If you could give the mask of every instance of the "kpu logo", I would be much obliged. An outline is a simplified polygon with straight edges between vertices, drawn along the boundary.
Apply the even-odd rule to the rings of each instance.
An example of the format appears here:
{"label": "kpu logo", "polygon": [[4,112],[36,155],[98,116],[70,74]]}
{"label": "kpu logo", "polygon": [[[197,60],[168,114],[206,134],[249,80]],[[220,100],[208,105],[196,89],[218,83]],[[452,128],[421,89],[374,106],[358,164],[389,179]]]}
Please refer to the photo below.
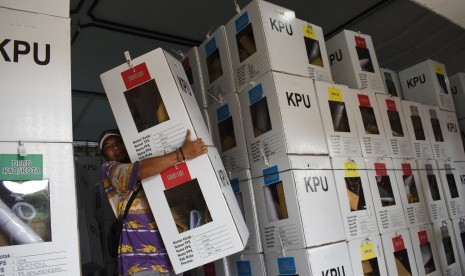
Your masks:
{"label": "kpu logo", "polygon": [[303,102],[303,104],[306,108],[310,108],[311,106],[309,95],[299,94],[291,92],[286,92],[286,96],[288,103],[289,106],[299,107],[302,102]]}
{"label": "kpu logo", "polygon": [[[0,44],[0,52],[6,62],[12,62],[11,56],[13,58],[13,62],[18,63],[19,61],[19,57],[28,55],[31,51],[31,45],[26,41],[18,40],[4,39]],[[50,44],[45,44],[45,46],[40,46],[38,42],[33,42],[32,47],[33,55],[33,59],[36,64],[41,65],[45,65],[49,64],[50,60]],[[42,54],[44,50],[46,54]]]}
{"label": "kpu logo", "polygon": [[318,192],[318,187],[322,187],[320,188],[325,192],[327,192],[329,188],[327,178],[325,177],[308,177],[310,178],[304,177],[304,179],[306,190],[307,194],[309,191],[313,193]]}
{"label": "kpu logo", "polygon": [[420,74],[422,75],[416,76],[408,80],[407,81],[407,86],[408,88],[412,88],[416,86],[418,83],[423,84],[426,82],[426,79],[424,74]]}
{"label": "kpu logo", "polygon": [[454,123],[447,123],[447,128],[449,132],[457,133],[458,129],[456,124]]}
{"label": "kpu logo", "polygon": [[190,95],[191,96],[192,96],[191,89],[189,83],[190,82],[188,82],[182,78],[178,76],[177,77],[182,91]]}
{"label": "kpu logo", "polygon": [[344,266],[339,267],[333,268],[332,268],[325,271],[322,271],[322,276],[345,276],[345,271]]}
{"label": "kpu logo", "polygon": [[330,54],[329,57],[331,67],[333,65],[333,61],[338,61],[338,62],[342,61],[342,57],[343,58],[341,49],[340,49],[334,53]]}
{"label": "kpu logo", "polygon": [[292,36],[293,34],[292,25],[288,24],[289,23],[284,23],[276,19],[268,18],[270,19],[271,27],[272,30],[275,30],[281,33],[283,33],[284,28],[288,35]]}

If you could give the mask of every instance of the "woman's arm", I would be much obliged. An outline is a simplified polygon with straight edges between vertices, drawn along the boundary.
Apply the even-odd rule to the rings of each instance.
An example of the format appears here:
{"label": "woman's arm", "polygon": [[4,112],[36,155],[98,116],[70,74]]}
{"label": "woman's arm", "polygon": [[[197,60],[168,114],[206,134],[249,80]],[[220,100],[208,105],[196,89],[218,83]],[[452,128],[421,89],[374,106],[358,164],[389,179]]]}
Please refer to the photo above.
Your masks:
{"label": "woman's arm", "polygon": [[182,158],[182,154],[184,154],[185,161],[186,160],[192,159],[202,154],[207,153],[208,149],[200,137],[196,141],[191,141],[191,133],[188,128],[186,138],[181,148],[182,152],[176,152],[176,151],[166,154],[162,156],[152,157],[142,160],[140,164],[137,176],[138,180],[140,180],[156,175],[173,166],[179,162],[179,158]]}

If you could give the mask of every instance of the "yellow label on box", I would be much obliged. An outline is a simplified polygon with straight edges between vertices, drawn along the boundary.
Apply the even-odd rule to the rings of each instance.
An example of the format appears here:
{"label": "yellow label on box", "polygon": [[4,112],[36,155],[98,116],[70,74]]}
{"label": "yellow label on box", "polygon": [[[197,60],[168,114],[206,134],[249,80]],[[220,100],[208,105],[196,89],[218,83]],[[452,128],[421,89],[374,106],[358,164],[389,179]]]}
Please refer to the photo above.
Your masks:
{"label": "yellow label on box", "polygon": [[344,164],[344,168],[346,177],[359,177],[359,173],[357,164],[355,162],[351,162],[345,162]]}
{"label": "yellow label on box", "polygon": [[341,90],[335,87],[329,87],[328,90],[328,94],[329,100],[339,102],[343,102],[343,99]]}
{"label": "yellow label on box", "polygon": [[436,63],[435,68],[436,73],[443,75],[444,75],[442,68],[442,66],[438,64],[437,65]]}
{"label": "yellow label on box", "polygon": [[367,242],[361,245],[362,261],[363,261],[375,258],[376,257],[374,248],[374,244],[371,242]]}
{"label": "yellow label on box", "polygon": [[304,37],[311,38],[309,39],[317,40],[316,37],[316,33],[314,29],[313,29],[311,25],[305,24],[303,27],[303,31]]}

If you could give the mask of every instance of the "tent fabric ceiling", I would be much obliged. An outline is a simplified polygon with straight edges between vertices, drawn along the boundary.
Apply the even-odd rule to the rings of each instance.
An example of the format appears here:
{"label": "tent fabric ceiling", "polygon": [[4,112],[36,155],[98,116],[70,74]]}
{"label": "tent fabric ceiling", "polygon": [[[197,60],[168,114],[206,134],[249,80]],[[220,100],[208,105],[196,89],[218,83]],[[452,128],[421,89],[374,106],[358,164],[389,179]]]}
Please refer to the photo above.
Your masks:
{"label": "tent fabric ceiling", "polygon": [[[127,50],[135,57],[159,47],[166,49],[174,54],[174,50],[184,52],[203,41],[207,33],[228,22],[235,15],[234,1],[164,1],[142,0],[130,2],[121,0],[70,0],[72,31],[72,71],[74,140],[95,141],[102,129],[116,126],[107,101],[99,78],[100,74],[124,62],[123,52]],[[349,29],[371,35],[381,67],[398,71],[427,59],[432,59],[445,64],[448,75],[465,71],[465,30],[457,25],[413,2],[405,0],[355,0],[351,1],[337,0],[324,1],[282,0],[269,0],[269,2],[294,10],[297,17],[322,27],[327,39],[343,29]],[[236,0],[241,8],[248,4],[251,0]]]}

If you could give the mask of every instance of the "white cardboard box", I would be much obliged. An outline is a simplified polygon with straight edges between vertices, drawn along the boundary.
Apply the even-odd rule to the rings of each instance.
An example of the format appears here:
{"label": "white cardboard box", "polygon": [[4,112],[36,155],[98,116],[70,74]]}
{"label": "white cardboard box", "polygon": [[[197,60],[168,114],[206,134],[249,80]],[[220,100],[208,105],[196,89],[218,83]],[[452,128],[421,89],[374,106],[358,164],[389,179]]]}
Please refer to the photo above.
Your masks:
{"label": "white cardboard box", "polygon": [[222,96],[222,101],[211,104],[208,109],[209,119],[212,129],[212,135],[214,143],[220,152],[221,157],[226,170],[231,172],[242,171],[250,168],[249,157],[244,133],[240,102],[239,101],[239,97],[237,93],[233,93]]}
{"label": "white cardboard box", "polygon": [[407,130],[411,143],[415,159],[432,159],[433,155],[429,137],[426,127],[426,119],[422,111],[422,105],[419,103],[408,101],[401,101],[404,114],[404,118],[407,126]]}
{"label": "white cardboard box", "polygon": [[376,94],[379,109],[384,128],[384,131],[390,152],[391,158],[413,158],[413,151],[406,125],[404,113],[400,99],[383,94]]}
{"label": "white cardboard box", "polygon": [[403,229],[394,232],[383,234],[381,236],[386,264],[389,275],[410,275],[415,276],[419,275],[412,245],[410,234],[408,229]]}
{"label": "white cardboard box", "polygon": [[[22,157],[18,155],[18,142],[0,142],[0,185],[1,193],[0,202],[2,206],[1,219],[2,230],[0,239],[2,256],[2,275],[18,275],[18,272],[37,275],[41,274],[52,273],[71,275],[81,275],[78,230],[77,207],[74,176],[73,149],[71,143],[23,143],[28,156]],[[28,182],[28,180],[37,180],[37,182]]]}
{"label": "white cardboard box", "polygon": [[446,144],[444,135],[445,129],[444,130],[445,124],[440,119],[441,112],[439,107],[430,105],[422,105],[422,111],[424,115],[425,120],[425,124],[428,134],[432,148],[433,156],[434,159],[446,159],[451,157],[451,153],[448,152],[448,148]]}
{"label": "white cardboard box", "polygon": [[409,229],[411,241],[414,252],[418,270],[420,276],[439,276],[443,275],[441,272],[441,265],[439,259],[438,253],[438,249],[435,241],[431,224],[424,224],[426,225],[416,226]]}
{"label": "white cardboard box", "polygon": [[465,106],[464,108],[463,104],[465,101],[465,73],[461,72],[460,72],[449,77],[449,81],[452,94],[455,107],[455,110],[457,114],[458,119],[465,119]]}
{"label": "white cardboard box", "polygon": [[406,221],[400,196],[396,177],[393,168],[392,158],[385,158],[381,159],[375,158],[366,158],[367,173],[370,185],[379,231],[382,234],[406,228]]}
{"label": "white cardboard box", "polygon": [[461,138],[462,145],[465,149],[465,119],[458,121],[460,134]]}
{"label": "white cardboard box", "polygon": [[372,41],[371,36],[348,30],[343,30],[325,42],[328,54],[333,78],[336,83],[344,84],[354,89],[371,90],[380,93],[386,93],[381,75],[380,70]]}
{"label": "white cardboard box", "polygon": [[460,217],[462,218],[452,220],[452,226],[453,228],[456,241],[458,254],[461,267],[462,271],[462,275],[465,275],[465,217]]}
{"label": "white cardboard box", "polygon": [[380,68],[381,75],[383,79],[384,83],[385,89],[391,96],[398,97],[399,99],[403,99],[403,97],[400,83],[399,79],[398,74],[397,72],[386,68]]}
{"label": "white cardboard box", "polygon": [[401,200],[404,210],[404,214],[406,219],[407,227],[411,227],[429,223],[429,219],[427,211],[419,174],[416,162],[414,159],[392,159],[394,171],[397,181]]}
{"label": "white cardboard box", "polygon": [[426,209],[427,209],[430,222],[433,223],[441,221],[448,218],[447,209],[441,181],[438,170],[436,160],[417,160],[417,167],[419,172],[420,180],[422,187],[423,193],[425,200]]}
{"label": "white cardboard box", "polygon": [[269,275],[327,275],[344,276],[359,275],[357,274],[353,274],[346,242],[342,242],[329,245],[307,249],[292,250],[281,252],[275,252],[265,253],[265,257],[267,269]]}
{"label": "white cardboard box", "polygon": [[449,83],[445,67],[444,65],[438,62],[429,59],[424,61],[398,72],[402,88],[404,99],[437,106],[443,110],[451,111],[455,111],[452,95],[449,87]]}
{"label": "white cardboard box", "polygon": [[235,196],[238,202],[241,212],[244,217],[245,222],[250,234],[245,249],[240,253],[245,254],[254,254],[263,252],[262,247],[260,236],[260,229],[259,225],[257,212],[255,199],[253,189],[253,184],[250,170],[246,170],[230,174],[230,182]]}
{"label": "white cardboard box", "polygon": [[203,117],[209,133],[211,134],[212,132],[212,128],[210,120],[208,113],[208,110],[207,109],[203,109],[201,110],[202,116]]}
{"label": "white cardboard box", "polygon": [[234,75],[235,86],[238,91],[242,90],[245,85],[259,77],[270,70],[308,77],[307,58],[305,46],[294,12],[290,10],[265,1],[258,0],[254,0],[233,17],[226,25],[226,29],[230,50],[232,64]]}
{"label": "white cardboard box", "polygon": [[348,242],[348,248],[352,265],[354,275],[374,275],[387,276],[388,274],[384,256],[382,243],[379,235],[374,235],[366,238],[354,240]]}
{"label": "white cardboard box", "polygon": [[253,87],[249,87],[239,92],[244,130],[251,166],[257,163],[263,163],[265,158],[270,161],[278,159],[289,154],[305,154],[324,155],[328,154],[322,123],[312,80],[308,78],[273,72],[269,72],[258,79]]}
{"label": "white cardboard box", "polygon": [[325,82],[315,81],[315,86],[320,112],[330,156],[361,156],[362,154],[353,111],[355,107],[354,95],[349,90],[347,86],[332,84]]}
{"label": "white cardboard box", "polygon": [[441,123],[442,123],[445,143],[447,147],[447,152],[452,153],[447,158],[453,161],[465,161],[465,154],[464,145],[462,141],[459,126],[455,112],[450,112],[441,110],[439,115],[439,119]]}
{"label": "white cardboard box", "polygon": [[223,258],[207,264],[203,265],[193,269],[192,272],[196,276],[230,276],[231,274],[227,258]]}
{"label": "white cardboard box", "polygon": [[105,73],[100,76],[112,109],[130,157],[132,161],[140,160],[152,156],[158,156],[174,150],[184,142],[187,128],[191,130],[192,139],[199,137],[208,145],[213,145],[211,137],[184,71],[181,63],[162,49],[157,49],[132,60],[133,69],[129,68],[127,64],[123,64]]}
{"label": "white cardboard box", "polygon": [[343,222],[346,235],[346,240],[351,240],[374,235],[379,233],[376,218],[376,214],[373,203],[365,162],[361,157],[335,157],[331,159],[341,212]]}
{"label": "white cardboard box", "polygon": [[196,100],[198,104],[201,109],[207,107],[207,97],[205,91],[203,80],[203,77],[200,66],[199,53],[198,47],[194,46],[186,52],[183,56],[182,64],[188,80],[191,87],[195,96]]}
{"label": "white cardboard box", "polygon": [[4,7],[13,9],[18,10],[22,10],[34,13],[42,13],[47,15],[63,17],[68,18],[70,15],[70,1],[53,0],[49,0],[38,2],[32,2],[25,0],[0,0],[0,7]]}
{"label": "white cardboard box", "polygon": [[310,247],[345,240],[344,230],[339,207],[337,203],[337,195],[329,157],[319,156],[289,155],[267,165],[263,164],[252,168],[253,185],[260,228],[263,248],[263,252],[275,252],[283,247],[287,250],[291,250]]}
{"label": "white cardboard box", "polygon": [[331,71],[329,63],[323,31],[321,27],[299,19],[296,19],[298,29],[303,37],[308,61],[307,65],[310,78],[317,80],[329,82],[333,81],[332,80]]}
{"label": "white cardboard box", "polygon": [[228,50],[228,40],[227,42],[225,27],[222,25],[212,33],[199,47],[199,59],[203,84],[206,103],[206,107],[207,107],[219,99],[220,95],[224,95],[236,92],[236,88],[234,83],[232,67],[231,66],[230,54]]}
{"label": "white cardboard box", "polygon": [[360,145],[362,150],[362,155],[365,157],[375,157],[390,156],[388,145],[385,134],[384,128],[375,94],[371,93],[367,93],[359,90],[349,89],[350,92],[354,94],[355,103],[355,107],[353,111],[359,138]]}
{"label": "white cardboard box", "polygon": [[434,236],[438,250],[438,255],[442,270],[442,275],[446,275],[457,276],[461,275],[460,257],[457,250],[457,245],[453,230],[452,223],[450,220],[444,220],[440,222],[433,223],[432,227]]}
{"label": "white cardboard box", "polygon": [[[2,77],[0,88],[3,92],[0,104],[0,141],[70,142],[73,140],[72,131],[71,92],[70,39],[70,19],[15,10],[0,8],[0,34],[2,38],[2,61],[0,65],[0,70]],[[15,7],[14,1],[1,1],[3,5]],[[37,5],[29,3],[33,6]]]}
{"label": "white cardboard box", "polygon": [[437,160],[438,169],[442,184],[443,192],[445,196],[445,200],[446,204],[449,214],[449,219],[456,219],[465,216],[465,190],[463,187],[462,178],[465,178],[465,172],[463,164],[461,165],[455,162],[448,162],[444,160]]}
{"label": "white cardboard box", "polygon": [[144,180],[143,185],[150,205],[154,212],[155,221],[160,222],[158,226],[171,261],[176,272],[179,273],[219,259],[243,250],[247,242],[249,234],[248,230],[218,153],[215,148],[209,148],[208,155],[203,155],[168,169],[159,175]]}
{"label": "white cardboard box", "polygon": [[238,253],[232,255],[228,257],[228,261],[230,266],[231,276],[244,276],[248,275],[259,276],[266,276],[267,274],[264,255],[263,253],[257,254],[246,254]]}

